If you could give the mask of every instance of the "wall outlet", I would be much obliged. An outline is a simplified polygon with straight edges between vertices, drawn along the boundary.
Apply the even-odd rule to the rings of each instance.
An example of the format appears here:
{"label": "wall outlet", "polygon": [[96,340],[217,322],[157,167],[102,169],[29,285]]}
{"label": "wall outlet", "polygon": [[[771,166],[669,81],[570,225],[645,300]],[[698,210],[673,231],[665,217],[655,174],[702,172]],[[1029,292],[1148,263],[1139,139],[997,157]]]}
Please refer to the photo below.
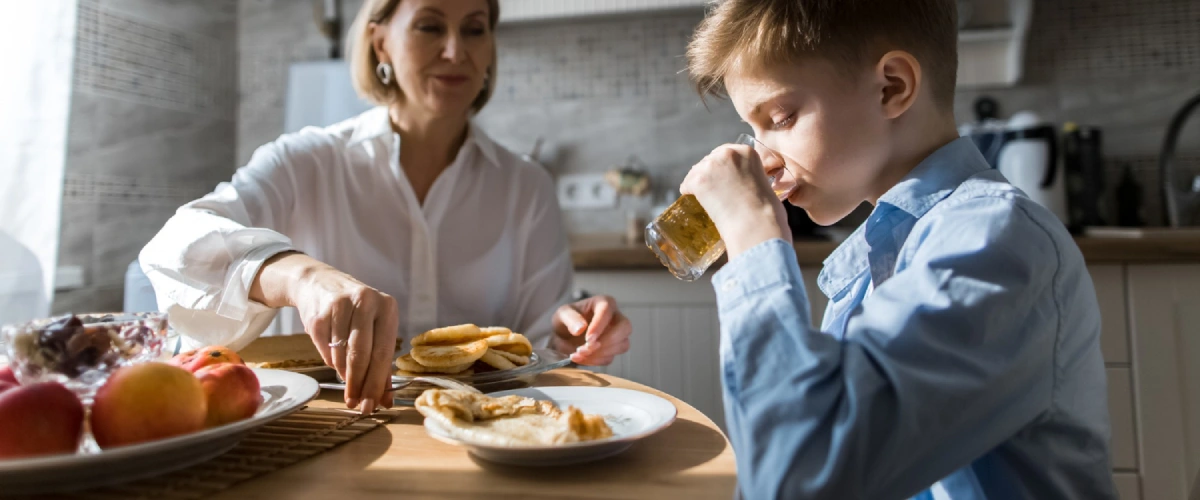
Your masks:
{"label": "wall outlet", "polygon": [[603,173],[590,173],[586,174],[570,174],[560,176],[557,185],[557,195],[561,208],[566,210],[610,209],[617,207],[617,191],[606,181]]}

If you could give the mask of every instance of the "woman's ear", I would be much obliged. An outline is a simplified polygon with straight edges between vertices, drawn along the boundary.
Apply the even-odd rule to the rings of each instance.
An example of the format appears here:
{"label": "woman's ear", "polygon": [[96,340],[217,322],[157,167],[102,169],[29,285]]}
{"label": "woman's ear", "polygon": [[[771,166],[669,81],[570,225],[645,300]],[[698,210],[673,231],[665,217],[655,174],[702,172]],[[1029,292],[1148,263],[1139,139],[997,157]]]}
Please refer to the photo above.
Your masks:
{"label": "woman's ear", "polygon": [[891,120],[904,114],[915,102],[921,89],[922,81],[922,71],[919,61],[911,54],[905,51],[892,51],[883,55],[877,64],[875,72],[876,77],[880,84],[880,102],[883,114]]}
{"label": "woman's ear", "polygon": [[385,34],[388,27],[372,21],[368,25],[369,34],[371,39],[375,54],[378,62],[388,62],[390,65],[390,57],[388,54],[384,43],[386,39]]}

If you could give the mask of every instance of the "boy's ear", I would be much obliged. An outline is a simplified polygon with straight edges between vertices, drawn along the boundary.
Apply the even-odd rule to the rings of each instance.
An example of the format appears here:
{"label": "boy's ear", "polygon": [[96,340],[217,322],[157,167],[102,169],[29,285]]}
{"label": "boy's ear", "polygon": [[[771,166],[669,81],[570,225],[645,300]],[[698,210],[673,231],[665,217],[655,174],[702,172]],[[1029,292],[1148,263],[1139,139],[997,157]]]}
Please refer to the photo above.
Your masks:
{"label": "boy's ear", "polygon": [[906,112],[916,100],[922,85],[922,70],[920,64],[913,55],[905,51],[892,51],[883,55],[877,64],[875,71],[877,81],[881,84],[880,102],[884,115],[890,119],[897,118]]}

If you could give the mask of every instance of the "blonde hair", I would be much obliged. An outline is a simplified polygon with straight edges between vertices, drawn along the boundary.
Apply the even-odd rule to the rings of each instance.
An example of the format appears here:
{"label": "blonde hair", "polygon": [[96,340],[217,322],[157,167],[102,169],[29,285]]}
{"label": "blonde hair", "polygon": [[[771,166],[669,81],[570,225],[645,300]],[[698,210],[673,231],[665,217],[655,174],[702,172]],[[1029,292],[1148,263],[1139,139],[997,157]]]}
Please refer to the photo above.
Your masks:
{"label": "blonde hair", "polygon": [[[389,105],[402,97],[402,93],[395,81],[385,86],[376,75],[376,68],[380,62],[374,48],[370,27],[371,23],[383,24],[390,20],[402,0],[365,0],[349,32],[350,69],[353,86],[359,95],[377,105]],[[472,104],[472,108],[476,113],[483,108],[490,98],[495,87],[496,77],[495,49],[493,44],[493,64],[488,68],[484,86],[480,94]],[[499,18],[499,0],[487,0],[489,8],[489,32],[493,34]],[[397,61],[392,61],[394,67]]]}
{"label": "blonde hair", "polygon": [[952,107],[957,74],[957,6],[954,0],[724,0],[717,4],[699,25],[687,49],[688,69],[700,95],[725,96],[724,78],[736,65],[756,66],[793,63],[807,55],[814,55],[834,63],[852,75],[855,65],[872,63],[888,51],[897,48],[912,53],[922,66],[936,102],[944,107]]}

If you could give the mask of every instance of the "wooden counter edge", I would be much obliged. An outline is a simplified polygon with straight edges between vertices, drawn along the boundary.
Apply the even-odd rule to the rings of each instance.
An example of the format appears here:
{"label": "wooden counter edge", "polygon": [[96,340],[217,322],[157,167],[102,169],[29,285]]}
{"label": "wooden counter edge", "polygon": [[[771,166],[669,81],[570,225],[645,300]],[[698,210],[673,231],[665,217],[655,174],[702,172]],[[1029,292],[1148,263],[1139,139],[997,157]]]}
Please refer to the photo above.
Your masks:
{"label": "wooden counter edge", "polygon": [[[1111,238],[1077,237],[1075,241],[1088,264],[1111,263],[1200,263],[1200,238]],[[618,240],[601,243],[593,242],[571,246],[571,256],[576,269],[583,271],[662,269],[662,265],[651,251],[643,245],[625,244]],[[839,245],[831,241],[798,241],[793,244],[801,266],[819,266]],[[714,265],[719,266],[723,260]]]}

